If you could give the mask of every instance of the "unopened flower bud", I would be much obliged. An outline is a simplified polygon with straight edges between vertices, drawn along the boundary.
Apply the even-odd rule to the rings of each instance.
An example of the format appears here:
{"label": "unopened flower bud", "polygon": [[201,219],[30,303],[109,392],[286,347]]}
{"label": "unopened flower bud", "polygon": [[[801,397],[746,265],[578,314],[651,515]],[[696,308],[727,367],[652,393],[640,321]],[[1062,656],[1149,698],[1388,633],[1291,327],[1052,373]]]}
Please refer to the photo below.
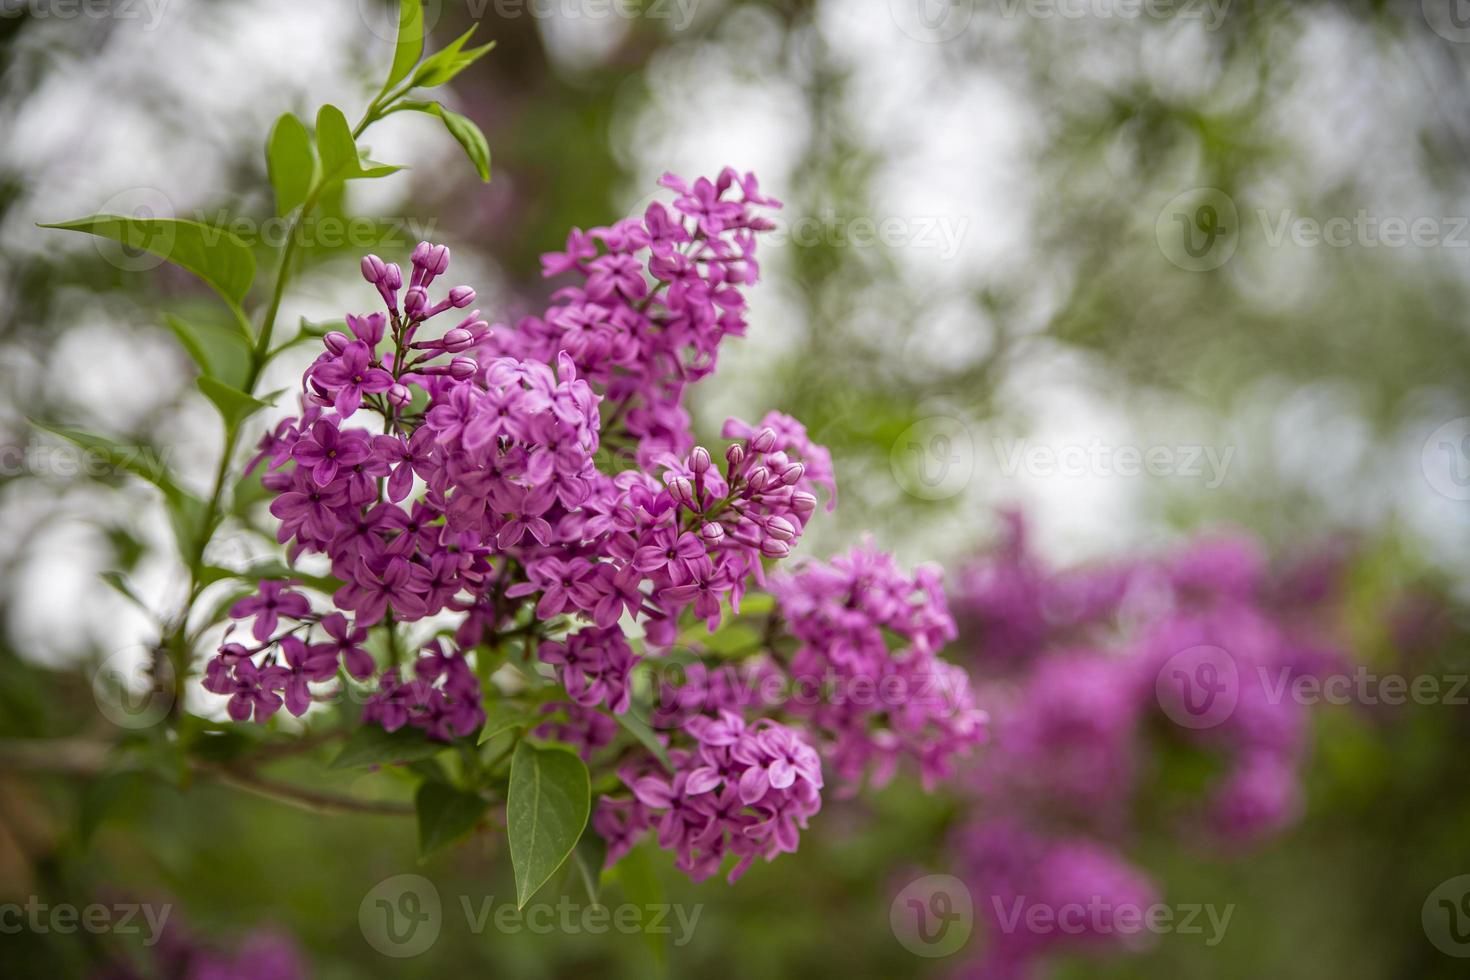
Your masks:
{"label": "unopened flower bud", "polygon": [[779,477],[782,484],[788,486],[792,486],[801,480],[805,472],[804,464],[798,462],[790,464],[782,470]]}
{"label": "unopened flower bud", "polygon": [[453,353],[461,352],[474,344],[474,335],[467,329],[460,327],[456,327],[446,332],[441,342],[444,350]]}
{"label": "unopened flower bud", "polygon": [[465,381],[473,377],[478,369],[478,364],[474,359],[465,357],[454,357],[449,366],[449,375],[459,381]]}
{"label": "unopened flower bud", "polygon": [[346,334],[339,331],[333,331],[324,335],[323,340],[325,348],[334,355],[341,355],[344,350],[350,345],[351,340]]}
{"label": "unopened flower bud", "polygon": [[411,317],[419,317],[427,307],[427,291],[421,286],[412,286],[404,296],[404,312]]}
{"label": "unopened flower bud", "polygon": [[809,518],[815,511],[818,501],[814,495],[805,491],[797,491],[791,495],[790,504],[792,510],[803,521]]}
{"label": "unopened flower bud", "polygon": [[766,531],[768,536],[777,540],[789,542],[795,538],[798,530],[788,521],[784,518],[779,516],[773,516],[766,521]]}
{"label": "unopened flower bud", "polygon": [[736,443],[729,446],[726,453],[727,463],[731,472],[742,464],[745,458],[745,453],[744,449],[740,444]]}
{"label": "unopened flower bud", "polygon": [[674,476],[667,481],[668,490],[677,502],[691,509],[696,509],[692,483],[687,478]]}
{"label": "unopened flower bud", "polygon": [[451,305],[456,308],[464,308],[473,303],[476,297],[475,289],[465,285],[452,287],[449,293],[449,300]]}
{"label": "unopened flower bud", "polygon": [[703,446],[696,446],[691,452],[689,458],[689,465],[692,472],[702,475],[710,469],[712,462],[709,452]]}
{"label": "unopened flower bud", "polygon": [[748,484],[753,491],[758,493],[764,490],[769,485],[771,478],[770,472],[764,465],[757,465],[748,472],[746,478]]}
{"label": "unopened flower bud", "polygon": [[703,525],[700,531],[700,536],[705,543],[709,545],[715,545],[724,539],[725,535],[725,530],[722,525],[714,522],[710,522]]}
{"label": "unopened flower bud", "polygon": [[407,387],[401,384],[394,384],[388,389],[387,396],[390,403],[395,406],[400,407],[408,405],[412,399],[411,393]]}
{"label": "unopened flower bud", "polygon": [[790,548],[785,542],[772,538],[766,538],[761,543],[760,548],[762,555],[768,558],[776,559],[785,558],[790,552]]}
{"label": "unopened flower bud", "polygon": [[775,446],[777,439],[777,433],[771,427],[764,427],[751,439],[751,451],[760,454],[769,453]]}

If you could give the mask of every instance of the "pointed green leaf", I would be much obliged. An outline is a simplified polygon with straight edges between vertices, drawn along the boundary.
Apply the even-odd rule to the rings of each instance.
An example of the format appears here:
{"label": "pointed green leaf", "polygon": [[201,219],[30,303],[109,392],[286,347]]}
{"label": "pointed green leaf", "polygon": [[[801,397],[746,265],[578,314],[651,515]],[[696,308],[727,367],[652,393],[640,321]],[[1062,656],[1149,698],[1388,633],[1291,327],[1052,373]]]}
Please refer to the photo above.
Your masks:
{"label": "pointed green leaf", "polygon": [[613,716],[619,724],[649,750],[668,771],[673,772],[673,767],[665,747],[647,722],[633,713],[630,712]]}
{"label": "pointed green leaf", "polygon": [[436,87],[446,83],[495,47],[495,41],[468,51],[461,50],[477,28],[473,26],[453,42],[424,61],[414,74],[410,87]]}
{"label": "pointed green leaf", "polygon": [[491,155],[489,145],[483,133],[472,120],[445,107],[441,103],[415,101],[399,103],[399,108],[431,115],[439,118],[453,137],[459,142],[484,183],[490,180]]}
{"label": "pointed green leaf", "polygon": [[263,401],[207,375],[202,375],[195,381],[200,390],[216,407],[225,423],[228,430],[233,432],[246,418],[270,406],[267,401]]}
{"label": "pointed green leaf", "polygon": [[247,341],[236,331],[208,325],[197,325],[167,313],[164,318],[167,326],[205,374],[233,387],[244,385],[250,371],[251,349]]}
{"label": "pointed green leaf", "polygon": [[376,725],[362,725],[354,730],[329,768],[338,769],[411,762],[429,758],[447,747],[444,743],[431,740],[418,729],[404,728],[390,733]]}
{"label": "pointed green leaf", "polygon": [[181,487],[164,463],[159,452],[151,447],[125,446],[113,440],[70,427],[58,426],[32,419],[32,424],[95,454],[114,469],[135,475],[154,485],[162,492],[165,505],[181,554],[190,558],[202,524],[205,507],[203,501]]}
{"label": "pointed green leaf", "polygon": [[478,795],[464,792],[438,780],[429,780],[421,784],[415,795],[420,857],[426,857],[435,851],[452,843],[472,831],[480,821],[487,807],[486,801]]}
{"label": "pointed green leaf", "polygon": [[147,605],[136,593],[126,576],[121,571],[109,570],[100,573],[100,577],[111,587],[145,612],[149,612]]}
{"label": "pointed green leaf", "polygon": [[514,729],[525,729],[540,723],[543,719],[526,712],[502,701],[492,701],[485,705],[486,719],[479,736],[477,744],[482,745],[507,731]]}
{"label": "pointed green leaf", "polygon": [[590,808],[590,780],[587,768],[580,758],[566,749],[537,747],[524,740],[517,745],[512,761],[507,802],[507,827],[512,863],[515,875],[518,907],[523,907],[535,893],[560,867],[574,848],[586,825]]}
{"label": "pointed green leaf", "polygon": [[422,0],[400,0],[398,30],[394,58],[388,77],[380,93],[380,97],[388,93],[392,88],[409,75],[421,57],[424,44],[425,30]]}
{"label": "pointed green leaf", "polygon": [[573,861],[577,875],[588,895],[590,902],[599,903],[600,897],[602,871],[606,862],[607,848],[606,840],[589,828],[583,835],[573,852]]}
{"label": "pointed green leaf", "polygon": [[269,136],[267,148],[268,173],[276,198],[276,212],[279,217],[290,213],[306,201],[316,175],[317,163],[306,126],[294,115],[286,112],[276,121]]}
{"label": "pointed green leaf", "polygon": [[236,309],[240,306],[254,279],[255,263],[249,248],[226,230],[182,219],[144,218],[110,215],[94,215],[62,223],[44,224],[39,227],[84,232],[117,241],[130,248],[143,250],[159,256],[193,273],[212,287]]}
{"label": "pointed green leaf", "polygon": [[350,179],[383,177],[403,168],[390,165],[374,164],[368,169],[364,169],[361,156],[346,119],[340,109],[330,104],[321,107],[317,119],[317,141],[322,164],[321,187],[326,188]]}

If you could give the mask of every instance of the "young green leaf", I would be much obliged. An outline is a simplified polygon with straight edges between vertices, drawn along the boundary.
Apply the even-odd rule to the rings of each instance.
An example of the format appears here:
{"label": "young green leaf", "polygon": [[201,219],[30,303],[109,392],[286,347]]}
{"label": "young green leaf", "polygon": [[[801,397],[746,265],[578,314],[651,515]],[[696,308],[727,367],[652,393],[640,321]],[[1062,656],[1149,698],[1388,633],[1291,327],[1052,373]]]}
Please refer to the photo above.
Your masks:
{"label": "young green leaf", "polygon": [[476,744],[482,745],[509,730],[518,728],[525,729],[538,724],[542,719],[509,705],[502,701],[492,701],[485,705],[486,719]]}
{"label": "young green leaf", "polygon": [[400,0],[398,30],[394,58],[388,77],[379,95],[380,98],[410,74],[422,55],[424,43],[425,30],[422,0]]}
{"label": "young green leaf", "polygon": [[267,145],[267,157],[269,177],[275,193],[277,216],[284,216],[303,204],[307,198],[316,175],[317,162],[306,127],[294,114],[287,113],[280,116],[272,128]]}
{"label": "young green leaf", "polygon": [[462,147],[483,182],[489,182],[491,157],[488,142],[479,127],[469,118],[453,111],[436,102],[411,104],[416,110],[440,118],[448,131]]}
{"label": "young green leaf", "polygon": [[250,416],[268,407],[268,401],[263,401],[207,375],[202,375],[196,379],[197,387],[215,406],[224,421],[228,431],[233,432]]}
{"label": "young green leaf", "polygon": [[420,858],[426,857],[435,851],[452,843],[472,831],[481,819],[487,807],[486,801],[478,795],[464,792],[438,780],[427,780],[420,785],[415,795]]}
{"label": "young green leaf", "polygon": [[205,374],[233,387],[242,387],[249,376],[252,352],[248,341],[236,330],[228,330],[215,326],[194,324],[167,313],[164,318],[167,326]]}
{"label": "young green leaf", "polygon": [[446,83],[495,47],[495,41],[482,46],[467,51],[461,50],[477,28],[473,26],[453,42],[424,61],[415,72],[409,88],[428,88],[440,86]]}
{"label": "young green leaf", "polygon": [[507,803],[507,828],[511,858],[515,876],[518,907],[523,907],[535,893],[560,867],[574,848],[586,825],[590,808],[590,779],[587,768],[580,758],[566,749],[537,747],[524,740],[517,745],[512,760]]}
{"label": "young green leaf", "polygon": [[573,861],[576,872],[591,902],[599,903],[602,872],[606,861],[607,849],[606,840],[589,828],[579,841],[573,852]]}
{"label": "young green leaf", "polygon": [[655,733],[645,720],[630,712],[614,716],[618,723],[652,753],[667,770],[673,772],[673,767],[665,747],[659,740]]}
{"label": "young green leaf", "polygon": [[112,215],[94,215],[66,222],[40,225],[40,227],[83,232],[117,241],[130,248],[143,250],[159,256],[193,273],[212,287],[234,308],[239,308],[254,279],[255,263],[249,248],[226,230],[182,219],[147,218]]}
{"label": "young green leaf", "polygon": [[330,104],[321,107],[317,119],[317,141],[322,164],[321,187],[328,188],[347,180],[380,177],[399,171],[401,167],[377,164],[365,168],[348,123],[340,109]]}
{"label": "young green leaf", "polygon": [[417,729],[404,728],[391,733],[375,725],[361,725],[350,735],[339,754],[329,766],[333,769],[338,769],[411,762],[431,757],[446,747],[444,743],[433,741]]}

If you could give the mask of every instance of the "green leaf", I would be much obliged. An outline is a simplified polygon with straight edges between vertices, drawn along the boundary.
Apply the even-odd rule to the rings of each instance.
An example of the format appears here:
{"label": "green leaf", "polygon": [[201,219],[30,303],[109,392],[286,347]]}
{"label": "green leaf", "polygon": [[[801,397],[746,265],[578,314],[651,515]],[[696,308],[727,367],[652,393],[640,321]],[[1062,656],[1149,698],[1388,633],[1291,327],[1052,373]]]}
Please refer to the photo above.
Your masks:
{"label": "green leaf", "polygon": [[474,33],[477,25],[472,27],[450,44],[424,61],[417,69],[410,84],[411,88],[440,86],[446,83],[495,47],[495,41],[468,51],[462,51],[463,46]]}
{"label": "green leaf", "polygon": [[524,740],[517,745],[512,761],[507,802],[507,826],[511,859],[515,875],[518,907],[523,907],[535,893],[560,867],[576,845],[586,824],[590,808],[590,779],[586,766],[578,756],[566,749],[537,747]]}
{"label": "green leaf", "polygon": [[145,612],[150,612],[145,602],[138,596],[127,578],[121,571],[108,570],[100,573],[102,580],[138,607]]}
{"label": "green leaf", "polygon": [[607,849],[606,840],[589,828],[579,841],[573,852],[574,866],[591,902],[598,903],[600,898],[602,872],[606,861]]}
{"label": "green leaf", "polygon": [[233,387],[244,385],[250,371],[251,348],[248,341],[236,330],[227,330],[214,326],[198,326],[171,314],[165,314],[165,323],[191,357],[205,374]]}
{"label": "green leaf", "polygon": [[94,215],[62,223],[43,224],[39,227],[83,232],[117,241],[130,248],[144,250],[161,257],[193,273],[212,287],[234,308],[239,308],[254,279],[255,267],[253,255],[247,246],[226,230],[182,219],[144,218],[110,215]]}
{"label": "green leaf", "polygon": [[421,784],[415,796],[420,857],[426,857],[435,851],[452,843],[472,831],[480,821],[487,807],[486,801],[478,795],[464,792],[438,780],[430,780]]}
{"label": "green leaf", "polygon": [[329,768],[338,769],[411,762],[429,758],[445,748],[446,744],[432,740],[417,729],[407,727],[391,733],[376,725],[362,725],[354,730]]}
{"label": "green leaf", "polygon": [[491,157],[489,145],[483,133],[471,119],[453,111],[436,102],[406,104],[415,110],[440,118],[449,132],[462,147],[483,182],[489,182]]}
{"label": "green leaf", "polygon": [[203,502],[179,485],[157,451],[149,447],[131,447],[122,445],[110,439],[73,428],[55,425],[31,419],[32,425],[62,438],[96,455],[114,469],[135,475],[154,485],[162,492],[165,504],[181,553],[190,557],[202,524],[205,507]]}
{"label": "green leaf", "polygon": [[394,59],[387,79],[380,93],[380,97],[386,94],[396,85],[409,75],[421,57],[424,45],[425,30],[422,0],[400,0],[398,30]]}
{"label": "green leaf", "polygon": [[228,430],[232,432],[238,428],[241,423],[252,415],[268,407],[270,402],[260,400],[244,392],[206,375],[202,375],[195,381],[200,390],[216,407],[225,423]]}
{"label": "green leaf", "polygon": [[293,114],[287,113],[280,116],[272,128],[267,145],[267,158],[269,177],[276,196],[276,212],[279,217],[290,213],[305,202],[316,177],[317,161],[306,126]]}
{"label": "green leaf", "polygon": [[651,727],[641,718],[629,712],[613,716],[623,728],[631,734],[654,755],[667,770],[673,772],[673,767],[665,747],[659,740]]}
{"label": "green leaf", "polygon": [[317,119],[317,140],[322,163],[321,186],[327,188],[346,180],[353,179],[381,177],[402,169],[396,166],[376,165],[364,170],[360,154],[346,119],[340,109],[330,104],[321,107]]}
{"label": "green leaf", "polygon": [[[645,908],[664,905],[666,901],[662,884],[648,856],[646,844],[631,849],[615,866],[614,871],[618,882],[628,903]],[[668,957],[668,941],[666,935],[659,935],[650,930],[644,930],[645,940],[661,966],[666,966]]]}
{"label": "green leaf", "polygon": [[507,731],[514,729],[525,729],[533,726],[545,719],[530,714],[514,706],[501,701],[492,701],[485,704],[486,720],[479,736],[477,744],[482,745]]}

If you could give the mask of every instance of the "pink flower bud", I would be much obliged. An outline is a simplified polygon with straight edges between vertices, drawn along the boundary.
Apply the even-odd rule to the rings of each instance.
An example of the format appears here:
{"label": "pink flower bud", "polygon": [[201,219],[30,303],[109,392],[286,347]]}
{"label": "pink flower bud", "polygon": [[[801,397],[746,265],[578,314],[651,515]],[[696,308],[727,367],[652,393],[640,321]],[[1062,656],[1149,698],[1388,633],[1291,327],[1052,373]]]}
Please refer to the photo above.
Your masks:
{"label": "pink flower bud", "polygon": [[757,493],[761,492],[769,485],[771,478],[770,472],[764,465],[757,465],[748,472],[746,478],[751,490]]}
{"label": "pink flower bud", "polygon": [[360,266],[362,275],[367,282],[376,285],[381,282],[386,272],[386,266],[382,259],[372,253],[363,257]]}
{"label": "pink flower bud", "polygon": [[474,335],[468,330],[461,327],[456,327],[446,332],[441,342],[444,350],[453,353],[464,351],[474,344]]}
{"label": "pink flower bud", "polygon": [[474,376],[479,366],[475,359],[464,357],[454,357],[449,366],[449,375],[459,381],[465,381]]}
{"label": "pink flower bud", "polygon": [[349,346],[352,341],[347,335],[339,331],[333,331],[326,334],[323,338],[324,345],[328,351],[335,355],[341,355],[344,350]]}
{"label": "pink flower bud", "polygon": [[766,521],[766,531],[769,537],[779,541],[789,542],[797,536],[797,529],[788,521],[784,518],[779,516],[773,516]]}
{"label": "pink flower bud", "polygon": [[732,472],[742,464],[745,458],[745,452],[743,447],[737,443],[729,446],[726,453],[726,458],[729,468],[729,472]]}
{"label": "pink flower bud", "polygon": [[411,393],[407,387],[401,384],[394,384],[388,390],[387,395],[389,402],[395,406],[400,407],[408,405],[412,399]]}
{"label": "pink flower bud", "polygon": [[427,291],[421,286],[412,286],[404,296],[404,312],[411,317],[419,317],[427,307]]}
{"label": "pink flower bud", "polygon": [[751,450],[756,453],[762,454],[770,452],[775,446],[777,439],[777,433],[771,427],[765,427],[756,434],[751,441]]}
{"label": "pink flower bud", "polygon": [[808,520],[815,511],[818,502],[816,496],[806,491],[797,491],[791,496],[790,505],[793,512],[803,521]]}
{"label": "pink flower bud", "polygon": [[780,474],[780,480],[783,485],[792,486],[801,480],[805,472],[804,464],[798,462],[789,464]]}
{"label": "pink flower bud", "polygon": [[712,462],[709,452],[703,446],[696,446],[691,452],[689,458],[689,465],[692,472],[702,475],[710,469]]}
{"label": "pink flower bud", "polygon": [[715,545],[724,539],[725,535],[725,530],[721,524],[710,522],[703,525],[700,530],[700,536],[705,543],[709,545]]}
{"label": "pink flower bud", "polygon": [[690,509],[696,509],[693,487],[689,480],[682,477],[675,476],[668,479],[667,484],[669,491],[677,502]]}
{"label": "pink flower bud", "polygon": [[476,297],[476,291],[468,286],[463,285],[454,287],[450,290],[449,297],[450,304],[456,308],[464,308],[473,303]]}
{"label": "pink flower bud", "polygon": [[761,542],[760,548],[762,555],[768,558],[777,559],[785,558],[790,552],[790,548],[785,542],[771,538],[767,538]]}

